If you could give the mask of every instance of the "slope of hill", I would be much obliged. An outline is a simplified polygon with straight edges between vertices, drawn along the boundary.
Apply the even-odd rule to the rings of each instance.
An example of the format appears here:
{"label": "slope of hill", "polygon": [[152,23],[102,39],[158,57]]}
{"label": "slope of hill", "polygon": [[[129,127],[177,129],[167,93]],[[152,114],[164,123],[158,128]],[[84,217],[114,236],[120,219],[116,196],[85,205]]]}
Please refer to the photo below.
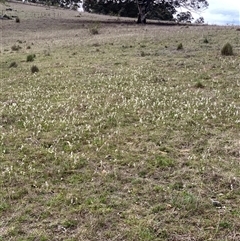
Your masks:
{"label": "slope of hill", "polygon": [[[67,10],[14,3],[8,3],[20,20],[19,24],[14,20],[1,20],[1,34],[0,154],[0,240],[139,240],[240,240],[240,166],[240,115],[239,32],[233,27],[197,26],[135,25],[133,20],[87,14]],[[234,56],[221,56],[221,49],[228,41],[233,46]]]}

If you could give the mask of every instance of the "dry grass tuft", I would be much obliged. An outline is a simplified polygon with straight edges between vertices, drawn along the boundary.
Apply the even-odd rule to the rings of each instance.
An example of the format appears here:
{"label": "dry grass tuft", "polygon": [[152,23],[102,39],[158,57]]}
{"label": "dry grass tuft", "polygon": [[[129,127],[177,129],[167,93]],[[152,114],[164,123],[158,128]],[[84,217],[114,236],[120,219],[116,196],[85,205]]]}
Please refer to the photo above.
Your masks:
{"label": "dry grass tuft", "polygon": [[18,17],[16,17],[15,20],[16,23],[20,23],[20,18]]}
{"label": "dry grass tuft", "polygon": [[233,55],[233,48],[231,44],[230,43],[226,43],[222,48],[221,50],[221,54],[226,56],[230,56]]}
{"label": "dry grass tuft", "polygon": [[16,68],[18,66],[16,62],[14,61],[10,63],[9,68]]}
{"label": "dry grass tuft", "polygon": [[31,68],[31,72],[34,73],[35,73],[39,72],[39,68],[35,65],[34,64]]}
{"label": "dry grass tuft", "polygon": [[181,43],[179,43],[177,47],[177,50],[182,50],[183,48],[183,44]]}

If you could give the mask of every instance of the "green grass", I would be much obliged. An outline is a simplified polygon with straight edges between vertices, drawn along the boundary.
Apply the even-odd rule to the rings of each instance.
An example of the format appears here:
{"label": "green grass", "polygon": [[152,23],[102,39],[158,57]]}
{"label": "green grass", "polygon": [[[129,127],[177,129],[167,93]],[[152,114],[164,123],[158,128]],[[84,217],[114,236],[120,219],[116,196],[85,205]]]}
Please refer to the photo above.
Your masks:
{"label": "green grass", "polygon": [[27,56],[26,61],[29,62],[35,61],[33,60],[36,58],[35,54],[30,54],[28,55]]}
{"label": "green grass", "polygon": [[[219,50],[227,38],[237,50],[236,33],[231,28],[205,27],[189,29],[173,26],[181,31],[167,30],[160,26],[148,27],[147,35],[138,30],[139,26],[117,26],[123,35],[109,37],[108,32],[114,31],[109,26],[101,25],[101,34],[90,42],[86,41],[75,45],[50,45],[51,55],[46,55],[43,50],[45,47],[35,45],[30,48],[39,56],[34,61],[41,71],[34,75],[30,71],[31,63],[26,62],[26,47],[12,53],[8,52],[3,54],[1,80],[0,159],[0,237],[4,240],[189,240],[232,240],[239,234],[240,204],[239,132],[240,126],[239,108],[240,104],[238,53],[227,58],[220,55]],[[210,199],[213,195],[226,207],[220,210],[213,206]],[[202,35],[211,37],[211,43],[202,45]],[[184,47],[181,52],[176,50],[176,41],[183,43]],[[12,68],[9,72],[9,65],[14,61],[21,63],[17,68]],[[133,36],[128,37],[129,28],[134,31]],[[159,34],[163,31],[167,31],[166,35]],[[87,35],[90,29],[85,28]],[[204,89],[199,84],[204,83]]]}

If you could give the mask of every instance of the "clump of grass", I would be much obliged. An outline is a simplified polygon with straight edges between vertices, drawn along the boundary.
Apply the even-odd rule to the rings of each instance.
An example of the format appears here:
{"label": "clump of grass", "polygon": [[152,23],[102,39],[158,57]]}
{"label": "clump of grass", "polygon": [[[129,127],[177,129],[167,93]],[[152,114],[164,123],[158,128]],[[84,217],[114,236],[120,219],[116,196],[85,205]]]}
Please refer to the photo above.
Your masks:
{"label": "clump of grass", "polygon": [[99,47],[101,45],[98,43],[93,43],[92,46],[95,47]]}
{"label": "clump of grass", "polygon": [[77,226],[77,221],[75,220],[67,220],[63,222],[63,227],[67,229],[68,228],[73,228]]}
{"label": "clump of grass", "polygon": [[174,165],[174,161],[172,159],[165,156],[157,156],[152,162],[151,160],[151,164],[155,167],[160,168],[173,167]]}
{"label": "clump of grass", "polygon": [[94,35],[99,34],[99,33],[98,29],[94,28],[91,28],[90,31],[90,33]]}
{"label": "clump of grass", "polygon": [[17,16],[15,20],[17,22],[15,23],[20,23],[20,18]]}
{"label": "clump of grass", "polygon": [[11,47],[12,51],[17,51],[21,49],[21,46],[15,44]]}
{"label": "clump of grass", "polygon": [[16,62],[14,61],[10,63],[9,68],[16,68],[18,66]]}
{"label": "clump of grass", "polygon": [[183,44],[181,43],[179,43],[177,47],[177,50],[182,50],[183,48]]}
{"label": "clump of grass", "polygon": [[50,56],[50,50],[44,50],[44,55],[46,56]]}
{"label": "clump of grass", "polygon": [[202,83],[201,81],[197,81],[197,83],[193,86],[196,88],[204,88],[205,87]]}
{"label": "clump of grass", "polygon": [[96,24],[92,25],[89,29],[90,33],[93,35],[99,34],[99,24]]}
{"label": "clump of grass", "polygon": [[230,43],[226,43],[222,48],[221,50],[221,54],[225,56],[228,56],[233,55],[233,49],[231,44]]}
{"label": "clump of grass", "polygon": [[208,39],[205,37],[203,41],[203,43],[209,43]]}
{"label": "clump of grass", "polygon": [[141,57],[145,57],[146,55],[147,54],[143,51],[141,51],[140,55]]}
{"label": "clump of grass", "polygon": [[27,60],[25,61],[30,62],[34,61],[34,58],[37,56],[35,54],[31,54],[27,56]]}
{"label": "clump of grass", "polygon": [[229,222],[223,221],[219,223],[219,227],[222,229],[227,229],[231,227],[231,224]]}
{"label": "clump of grass", "polygon": [[35,65],[34,64],[31,68],[31,72],[34,73],[35,73],[39,72],[39,68]]}

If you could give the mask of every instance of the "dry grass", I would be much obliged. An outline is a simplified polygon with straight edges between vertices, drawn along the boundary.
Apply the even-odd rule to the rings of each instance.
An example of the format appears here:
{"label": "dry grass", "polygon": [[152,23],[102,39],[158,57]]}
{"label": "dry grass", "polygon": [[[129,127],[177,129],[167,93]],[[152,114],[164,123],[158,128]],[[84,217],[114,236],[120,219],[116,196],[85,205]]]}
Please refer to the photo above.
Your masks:
{"label": "dry grass", "polygon": [[[233,27],[192,26],[186,28],[181,26],[135,25],[124,19],[122,23],[114,22],[114,18],[85,14],[78,16],[76,12],[51,8],[14,4],[22,22],[2,21],[3,43],[1,52],[0,141],[0,240],[183,240],[240,240],[240,198],[240,164],[240,114],[239,50],[238,33]],[[221,56],[221,46],[229,41],[235,49],[235,56]],[[34,63],[41,71],[31,74],[31,62],[26,62],[26,55],[36,53]],[[101,23],[100,34],[93,35],[88,31],[95,22]],[[223,207],[218,209],[211,200],[213,196]],[[15,43],[21,47],[17,52],[10,49]],[[8,68],[13,61],[19,64],[17,68]],[[175,49],[180,42],[184,47],[180,52]],[[204,43],[204,38],[208,38],[208,44]]]}

